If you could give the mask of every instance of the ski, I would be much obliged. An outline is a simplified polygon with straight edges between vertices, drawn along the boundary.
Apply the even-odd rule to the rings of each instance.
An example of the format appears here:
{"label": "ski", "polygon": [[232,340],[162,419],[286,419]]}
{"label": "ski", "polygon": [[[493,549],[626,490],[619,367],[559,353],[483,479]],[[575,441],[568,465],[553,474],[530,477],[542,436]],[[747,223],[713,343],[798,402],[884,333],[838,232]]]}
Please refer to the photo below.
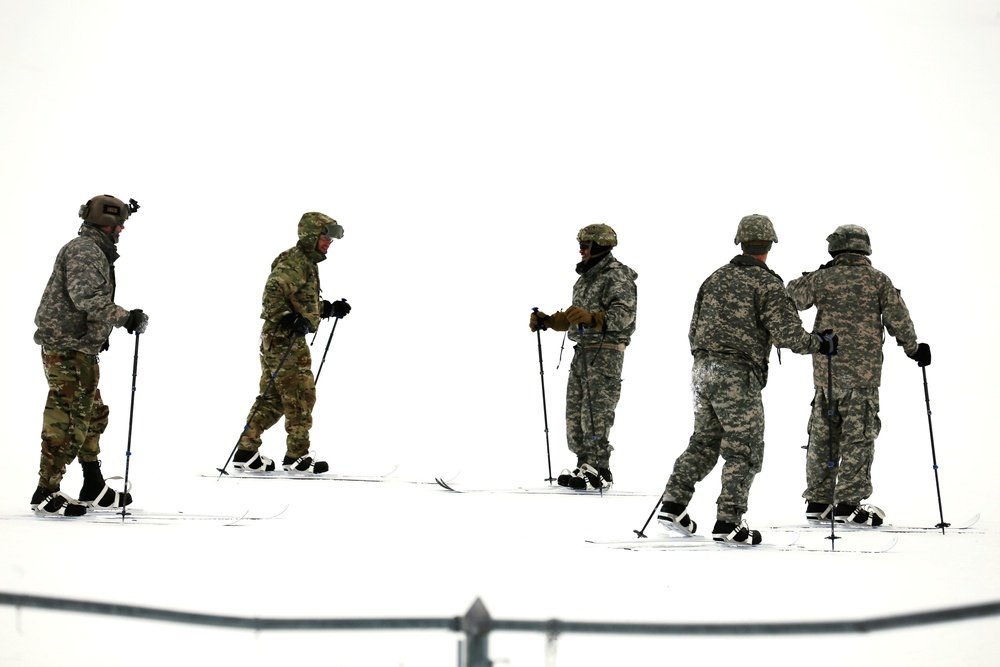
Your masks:
{"label": "ski", "polygon": [[740,545],[729,542],[716,541],[710,537],[699,535],[678,535],[612,540],[585,540],[589,544],[604,546],[609,548],[633,551],[655,550],[704,551],[724,549],[734,549],[760,551],[774,550],[783,551],[794,550],[799,537],[797,533],[784,534],[780,540],[769,540],[756,545]]}
{"label": "ski", "polygon": [[524,486],[501,488],[478,488],[462,489],[440,478],[434,478],[435,482],[445,490],[456,493],[487,493],[510,494],[555,495],[589,496],[594,497],[623,496],[651,496],[656,495],[651,493],[622,490],[618,490],[613,487],[601,490],[580,490],[554,485],[531,487]]}
{"label": "ski", "polygon": [[[862,533],[861,531],[850,531],[850,535],[835,535],[832,542],[828,536],[824,536],[822,543],[810,544],[802,544],[796,545],[809,551],[819,551],[853,553],[884,553],[893,549],[898,543],[898,536],[881,536],[869,539],[867,537],[858,539]],[[805,533],[812,536],[817,533]]]}
{"label": "ski", "polygon": [[[235,514],[204,514],[181,511],[159,511],[125,508],[124,517],[121,508],[89,508],[86,514],[76,517],[70,517],[33,512],[33,516],[45,521],[58,521],[107,524],[123,523],[161,525],[191,521],[203,521],[220,522],[226,525],[234,525],[244,522],[272,520],[278,518],[287,510],[288,506],[275,514],[262,516],[251,515],[249,510],[240,515]],[[7,516],[0,519],[12,519],[21,518]]]}
{"label": "ski", "polygon": [[392,477],[396,468],[382,476],[327,473],[320,474],[278,470],[267,472],[254,472],[233,470],[221,475],[217,471],[210,473],[204,473],[200,476],[207,478],[228,479],[271,479],[325,481],[376,483],[392,482],[425,485],[434,484],[425,480],[416,480]]}
{"label": "ski", "polygon": [[[835,530],[850,533],[864,532],[869,533],[911,533],[915,534],[935,532],[940,532],[942,529],[941,525],[933,526],[914,526],[890,524],[884,524],[876,527],[860,525],[854,525],[843,523],[835,523]],[[945,532],[954,531],[969,533],[984,533],[983,529],[973,529],[982,515],[978,513],[961,522],[955,523],[945,523],[944,528]],[[781,530],[815,532],[830,531],[829,521],[822,522],[811,522],[804,524],[796,524],[788,526],[769,526],[769,530]]]}
{"label": "ski", "polygon": [[832,548],[828,545],[821,545],[804,544],[799,542],[800,534],[795,532],[781,534],[778,538],[768,535],[762,543],[755,545],[742,545],[717,541],[705,536],[676,536],[615,540],[585,540],[589,544],[603,546],[608,548],[635,551],[710,551],[724,549],[732,549],[752,551],[813,552],[880,553],[889,551],[896,546],[898,539],[894,537],[873,546],[865,546],[842,544],[838,543]]}

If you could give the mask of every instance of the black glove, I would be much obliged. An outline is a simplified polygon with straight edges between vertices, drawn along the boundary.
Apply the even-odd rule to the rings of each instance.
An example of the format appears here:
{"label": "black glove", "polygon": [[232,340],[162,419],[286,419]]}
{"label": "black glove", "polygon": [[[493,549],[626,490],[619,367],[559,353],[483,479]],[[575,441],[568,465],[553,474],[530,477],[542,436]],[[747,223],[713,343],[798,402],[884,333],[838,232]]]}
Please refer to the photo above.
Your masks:
{"label": "black glove", "polygon": [[351,306],[345,299],[341,299],[331,304],[331,312],[332,316],[339,319],[345,317],[351,310]]}
{"label": "black glove", "polygon": [[279,320],[279,325],[288,330],[296,336],[303,337],[307,334],[312,332],[313,328],[308,319],[303,316],[293,312],[286,315]]}
{"label": "black glove", "polygon": [[320,316],[322,319],[326,319],[330,317],[333,313],[332,306],[331,302],[326,300],[322,300],[320,308]]}
{"label": "black glove", "polygon": [[110,339],[106,339],[100,350],[102,352],[108,351],[110,347]]}
{"label": "black glove", "polygon": [[148,324],[148,316],[140,309],[135,309],[130,311],[128,316],[124,324],[124,326],[129,334],[137,333],[141,334],[145,332]]}
{"label": "black glove", "polygon": [[925,343],[920,343],[917,349],[913,355],[910,355],[910,358],[916,361],[919,367],[925,367],[931,365],[931,351],[929,345]]}
{"label": "black glove", "polygon": [[837,350],[839,338],[831,329],[827,329],[820,336],[821,342],[819,352],[821,354],[831,357],[837,354]]}

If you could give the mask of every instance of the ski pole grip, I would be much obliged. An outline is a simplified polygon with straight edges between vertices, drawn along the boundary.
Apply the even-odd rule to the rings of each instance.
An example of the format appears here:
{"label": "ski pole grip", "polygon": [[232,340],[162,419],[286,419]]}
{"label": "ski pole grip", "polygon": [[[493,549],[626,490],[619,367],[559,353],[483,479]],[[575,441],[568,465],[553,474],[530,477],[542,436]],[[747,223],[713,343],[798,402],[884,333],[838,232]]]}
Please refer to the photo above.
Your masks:
{"label": "ski pole grip", "polygon": [[[347,302],[347,299],[342,297],[340,300],[340,301]],[[336,316],[336,319],[341,319],[341,317],[340,316]]]}
{"label": "ski pole grip", "polygon": [[[539,320],[536,316],[536,332],[539,330],[548,330],[545,326],[543,321]],[[539,311],[539,307],[532,307],[532,312],[537,315]]]}

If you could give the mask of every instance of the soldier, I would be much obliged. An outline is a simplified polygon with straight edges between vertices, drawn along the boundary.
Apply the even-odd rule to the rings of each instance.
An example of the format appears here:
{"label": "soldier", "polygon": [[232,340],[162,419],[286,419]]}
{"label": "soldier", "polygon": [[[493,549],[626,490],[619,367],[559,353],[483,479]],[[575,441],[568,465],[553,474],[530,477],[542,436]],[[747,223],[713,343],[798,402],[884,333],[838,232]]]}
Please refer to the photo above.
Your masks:
{"label": "soldier", "polygon": [[[260,361],[262,373],[259,384],[260,393],[248,419],[234,456],[234,467],[245,471],[270,472],[276,469],[275,462],[259,453],[262,433],[285,417],[286,450],[281,467],[288,472],[321,474],[330,470],[327,462],[314,460],[309,437],[316,394],[309,347],[304,335],[315,331],[321,318],[345,317],[352,308],[345,300],[331,302],[321,299],[318,263],[324,261],[332,241],[343,237],[343,228],[329,216],[315,211],[303,214],[298,224],[298,243],[282,253],[273,262],[263,291],[261,317],[264,321],[260,341]],[[273,388],[268,390],[273,378]]]}
{"label": "soldier", "polygon": [[624,352],[635,330],[637,292],[635,282],[638,273],[616,259],[610,251],[618,244],[615,231],[609,225],[593,224],[580,230],[577,236],[581,261],[575,266],[579,277],[573,287],[572,306],[550,316],[540,311],[531,315],[529,325],[531,331],[550,329],[569,332],[568,337],[576,343],[569,373],[566,402],[566,430],[569,450],[578,457],[576,467],[572,472],[565,470],[557,478],[558,484],[580,490],[608,489],[613,481],[610,465],[611,446],[609,436],[620,395]]}
{"label": "soldier", "polygon": [[778,240],[769,217],[755,214],[742,218],[734,241],[742,246],[742,253],[712,274],[699,289],[689,330],[689,341],[693,356],[692,385],[694,404],[694,431],[684,452],[678,457],[664,491],[657,521],[669,529],[687,535],[695,533],[697,526],[686,511],[696,485],[714,468],[721,454],[723,461],[721,492],[717,500],[717,519],[712,531],[714,540],[744,545],[761,543],[761,534],[743,523],[751,485],[762,464],[764,449],[764,416],[761,392],[766,383],[771,346],[786,347],[799,354],[815,353],[836,354],[836,338],[830,331],[823,337],[806,333],[780,278],[764,264],[772,244]]}
{"label": "soldier", "polygon": [[[126,221],[140,206],[133,199],[126,203],[109,195],[100,195],[80,207],[79,214],[83,221],[77,237],[63,246],[57,256],[35,316],[34,342],[41,346],[42,361],[49,389],[43,414],[39,482],[31,500],[31,508],[39,514],[84,515],[88,507],[120,507],[131,503],[130,493],[109,489],[100,468],[100,438],[108,423],[109,409],[103,402],[99,388],[99,353],[109,349],[109,335],[114,327],[125,327],[129,333],[144,333],[149,319],[141,309],[127,310],[114,303],[116,285],[114,263],[118,257],[117,243]],[[59,490],[68,465],[77,457],[81,462],[84,481],[77,500]]]}
{"label": "soldier", "polygon": [[[788,283],[788,292],[799,311],[816,306],[815,328],[832,328],[849,336],[834,365],[817,356],[813,362],[815,391],[808,426],[809,437],[806,470],[807,487],[804,493],[807,519],[815,521],[829,520],[832,509],[835,521],[854,525],[877,526],[883,524],[884,512],[877,507],[860,504],[872,494],[871,470],[875,441],[880,430],[879,391],[885,330],[894,337],[905,353],[921,367],[931,364],[931,353],[928,344],[918,342],[906,305],[889,277],[873,268],[868,257],[872,252],[868,231],[857,225],[841,225],[827,238],[828,250],[834,260]],[[828,373],[832,373],[832,396],[828,392]],[[832,408],[832,435],[828,413]]]}

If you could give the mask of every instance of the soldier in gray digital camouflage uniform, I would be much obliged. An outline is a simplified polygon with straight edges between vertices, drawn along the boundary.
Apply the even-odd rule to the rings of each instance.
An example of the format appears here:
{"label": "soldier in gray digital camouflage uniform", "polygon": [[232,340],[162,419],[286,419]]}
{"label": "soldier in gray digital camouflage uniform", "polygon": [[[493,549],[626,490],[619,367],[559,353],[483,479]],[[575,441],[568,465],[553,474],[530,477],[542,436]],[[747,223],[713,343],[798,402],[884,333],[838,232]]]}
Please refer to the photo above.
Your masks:
{"label": "soldier in gray digital camouflage uniform", "polygon": [[743,545],[760,544],[762,534],[742,523],[753,478],[761,470],[764,451],[764,415],[761,392],[767,381],[771,345],[788,348],[797,353],[836,353],[836,337],[830,332],[825,338],[805,332],[793,303],[786,294],[783,281],[764,264],[772,243],[778,240],[769,217],[753,214],[741,219],[734,242],[741,244],[743,253],[713,273],[699,288],[689,329],[689,343],[693,355],[692,388],[694,403],[694,429],[686,450],[677,458],[663,494],[657,520],[666,528],[690,536],[698,527],[687,512],[696,484],[711,472],[721,455],[724,461],[713,539]]}
{"label": "soldier in gray digital camouflage uniform", "polygon": [[532,313],[529,324],[531,331],[541,330],[569,331],[568,336],[576,345],[569,373],[566,401],[566,427],[568,447],[577,459],[574,471],[565,470],[557,477],[558,484],[580,490],[599,490],[609,487],[614,480],[609,466],[612,448],[609,438],[620,396],[624,353],[636,328],[637,273],[616,259],[610,250],[618,244],[615,231],[609,225],[595,224],[581,229],[577,235],[581,258],[575,269],[579,276],[574,285],[571,306],[550,316],[542,312]]}
{"label": "soldier in gray digital camouflage uniform", "polygon": [[345,317],[352,308],[344,299],[332,302],[321,299],[318,264],[325,260],[332,240],[343,238],[343,228],[333,219],[323,213],[311,212],[303,214],[298,224],[298,243],[282,253],[273,262],[263,292],[261,317],[264,321],[261,334],[259,394],[247,420],[247,427],[240,439],[234,458],[234,467],[241,470],[264,473],[276,470],[274,461],[259,453],[262,433],[285,417],[286,451],[281,467],[287,472],[320,474],[329,471],[328,462],[315,460],[310,448],[310,431],[312,424],[312,411],[316,401],[315,381],[311,368],[311,354],[304,335],[315,331],[321,319]]}
{"label": "soldier in gray digital camouflage uniform", "polygon": [[[808,425],[809,440],[806,467],[807,486],[803,496],[807,500],[806,518],[815,521],[829,520],[833,508],[835,521],[858,525],[879,526],[885,517],[881,509],[861,503],[872,494],[871,470],[875,441],[880,431],[879,392],[885,331],[895,338],[898,345],[922,367],[931,364],[930,346],[918,341],[907,307],[888,276],[873,268],[868,257],[872,252],[868,231],[857,225],[841,225],[827,238],[828,250],[834,260],[788,283],[788,292],[799,311],[816,306],[815,329],[832,328],[846,337],[835,363],[818,356],[814,357],[814,397]],[[832,397],[827,388],[832,371]],[[829,412],[833,408],[831,436]]]}
{"label": "soldier in gray digital camouflage uniform", "polygon": [[[127,204],[109,195],[95,196],[80,208],[79,215],[84,221],[76,238],[61,247],[36,312],[34,342],[40,346],[43,365],[49,389],[43,415],[38,486],[31,499],[31,508],[38,513],[81,517],[89,507],[116,508],[131,503],[130,493],[114,491],[106,483],[100,467],[100,438],[108,423],[109,409],[103,402],[99,388],[99,353],[109,349],[109,335],[114,327],[125,327],[130,334],[144,333],[149,319],[141,309],[127,310],[114,303],[116,282],[113,262],[118,258],[117,243],[126,221],[139,207],[134,199]],[[78,500],[59,490],[68,465],[76,458],[80,460],[84,480]]]}

